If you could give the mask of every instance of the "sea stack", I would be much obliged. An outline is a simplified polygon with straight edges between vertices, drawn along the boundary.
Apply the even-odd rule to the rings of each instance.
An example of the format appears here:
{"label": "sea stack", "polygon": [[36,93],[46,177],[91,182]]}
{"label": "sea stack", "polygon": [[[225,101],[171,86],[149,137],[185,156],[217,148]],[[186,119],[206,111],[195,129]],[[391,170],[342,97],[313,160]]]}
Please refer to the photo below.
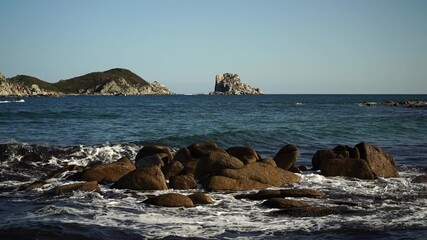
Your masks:
{"label": "sea stack", "polygon": [[215,87],[214,92],[209,93],[212,95],[258,95],[262,94],[262,91],[258,88],[253,88],[247,84],[241,82],[238,74],[228,73],[221,73],[216,75],[215,80]]}

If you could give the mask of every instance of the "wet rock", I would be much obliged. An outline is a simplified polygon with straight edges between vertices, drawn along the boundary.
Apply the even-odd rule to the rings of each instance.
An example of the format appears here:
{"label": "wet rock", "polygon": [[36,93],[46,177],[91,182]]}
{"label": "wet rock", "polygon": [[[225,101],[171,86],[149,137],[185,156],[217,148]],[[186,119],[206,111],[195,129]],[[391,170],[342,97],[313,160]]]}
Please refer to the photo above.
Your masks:
{"label": "wet rock", "polygon": [[276,163],[277,166],[285,170],[288,170],[294,167],[297,160],[299,156],[299,152],[295,144],[288,144],[281,148],[274,158],[273,158]]}
{"label": "wet rock", "polygon": [[[372,179],[371,175],[375,177],[377,176],[384,177],[398,177],[399,175],[396,168],[394,158],[389,154],[385,152],[377,146],[370,145],[364,142],[357,144],[355,148],[342,145],[339,145],[332,150],[320,150],[316,152],[312,159],[313,170],[321,170],[323,175],[334,176],[339,176],[354,177],[368,179]],[[362,160],[366,162],[368,167],[359,161]],[[371,174],[367,173],[369,167]],[[321,168],[321,167],[323,167],[323,172]]]}
{"label": "wet rock", "polygon": [[196,188],[196,183],[193,176],[191,175],[182,175],[178,176],[175,176],[170,178],[169,187],[173,189],[178,189],[183,190],[192,189]]}
{"label": "wet rock", "polygon": [[124,189],[141,190],[167,190],[166,180],[161,170],[158,166],[150,166],[152,167],[147,167],[135,170],[125,175],[112,185],[112,188]]}
{"label": "wet rock", "polygon": [[198,163],[195,170],[195,178],[202,179],[208,176],[215,175],[224,169],[238,169],[244,167],[244,163],[238,159],[230,155],[224,151],[212,151],[205,155],[204,155]]}
{"label": "wet rock", "polygon": [[137,162],[141,159],[147,157],[157,154],[165,153],[166,154],[166,158],[162,158],[162,160],[165,164],[172,160],[174,158],[173,157],[169,148],[165,146],[155,145],[146,145],[140,150],[135,158],[135,162]]}
{"label": "wet rock", "polygon": [[201,158],[211,152],[214,151],[222,150],[213,142],[205,142],[201,141],[203,142],[198,142],[194,143],[188,147],[189,152],[190,151],[192,158]]}
{"label": "wet rock", "polygon": [[399,177],[394,158],[389,154],[385,152],[377,146],[371,145],[365,142],[363,142],[356,145],[356,147],[360,153],[360,158],[365,160],[368,164],[375,175],[381,177]]}
{"label": "wet rock", "polygon": [[61,186],[55,188],[52,193],[54,193],[58,195],[61,194],[65,194],[70,192],[80,190],[78,191],[92,192],[96,192],[100,193],[101,192],[97,182],[95,181],[91,181],[89,182],[81,183],[77,183],[69,184]]}
{"label": "wet rock", "polygon": [[427,183],[427,175],[420,175],[418,176],[413,179],[412,178],[412,183]]}
{"label": "wet rock", "polygon": [[165,153],[160,153],[144,157],[137,160],[136,159],[135,165],[137,169],[145,167],[154,166],[162,167],[164,166],[164,162],[169,162],[170,156],[169,156]]}
{"label": "wet rock", "polygon": [[320,206],[313,206],[309,207],[291,208],[289,208],[274,212],[274,214],[281,215],[285,215],[295,217],[320,217],[334,214],[338,214],[341,212],[337,209],[328,207]]}
{"label": "wet rock", "polygon": [[96,181],[101,183],[105,183],[114,182],[120,179],[120,178],[136,169],[132,162],[126,157],[124,157],[113,163],[105,164],[97,164],[82,172],[80,178],[75,180],[88,181]]}
{"label": "wet rock", "polygon": [[165,176],[165,179],[168,180],[172,177],[175,176],[181,175],[183,173],[184,169],[184,167],[181,162],[177,161],[171,161],[163,167],[162,166],[162,171]]}
{"label": "wet rock", "polygon": [[155,197],[146,199],[143,203],[151,205],[153,205],[165,207],[193,207],[194,205],[191,199],[187,196],[181,194],[173,193],[169,193],[161,195]]}
{"label": "wet rock", "polygon": [[304,197],[309,198],[323,198],[325,195],[325,193],[317,190],[311,189],[285,189],[277,190],[263,189],[265,190],[261,190],[256,193],[255,193],[236,195],[235,198],[238,199],[260,200],[261,200],[273,198],[285,198],[287,197],[300,198]]}
{"label": "wet rock", "polygon": [[193,158],[191,153],[189,149],[187,148],[181,148],[176,154],[174,158],[174,161],[178,161],[183,165],[184,169],[184,174],[190,174],[194,175],[195,174],[195,170],[199,160],[201,160],[197,158]]}
{"label": "wet rock", "polygon": [[209,190],[210,191],[233,190],[238,190],[259,189],[269,187],[269,185],[248,179],[235,179],[227,177],[221,176],[211,176],[204,184],[205,189]]}
{"label": "wet rock", "polygon": [[243,162],[245,164],[247,164],[255,162],[259,160],[257,152],[253,148],[249,147],[231,147],[226,150],[227,153],[237,158]]}
{"label": "wet rock", "polygon": [[193,194],[192,194],[188,196],[192,201],[195,205],[204,204],[212,204],[213,202],[212,198],[206,194],[204,193],[198,192]]}
{"label": "wet rock", "polygon": [[320,167],[321,173],[325,176],[342,176],[358,178],[363,179],[368,179],[372,180],[376,177],[373,175],[371,169],[365,160],[357,159],[344,158],[342,159],[326,159],[322,161]]}
{"label": "wet rock", "polygon": [[299,171],[304,172],[304,171],[308,171],[310,169],[306,166],[298,166],[297,169],[298,167]]}
{"label": "wet rock", "polygon": [[268,164],[260,162],[256,162],[244,166],[243,168],[237,169],[225,169],[221,171],[219,175],[235,179],[247,179],[265,184],[269,186],[276,186],[278,187],[298,182],[302,179],[297,175],[295,174],[277,167],[272,166]]}
{"label": "wet rock", "polygon": [[261,205],[263,205],[270,208],[295,208],[306,207],[310,205],[306,202],[297,200],[293,200],[284,198],[271,198],[267,200]]}
{"label": "wet rock", "polygon": [[295,173],[301,174],[303,172],[299,170],[300,169],[296,167],[291,167],[288,171]]}
{"label": "wet rock", "polygon": [[48,184],[44,181],[36,181],[32,183],[24,186],[22,186],[18,189],[21,191],[23,190],[27,191],[31,191],[36,189],[41,188],[45,185]]}
{"label": "wet rock", "polygon": [[50,173],[45,177],[43,179],[57,178],[61,176],[64,173],[68,171],[78,171],[80,172],[84,170],[84,168],[83,166],[73,165],[67,165]]}

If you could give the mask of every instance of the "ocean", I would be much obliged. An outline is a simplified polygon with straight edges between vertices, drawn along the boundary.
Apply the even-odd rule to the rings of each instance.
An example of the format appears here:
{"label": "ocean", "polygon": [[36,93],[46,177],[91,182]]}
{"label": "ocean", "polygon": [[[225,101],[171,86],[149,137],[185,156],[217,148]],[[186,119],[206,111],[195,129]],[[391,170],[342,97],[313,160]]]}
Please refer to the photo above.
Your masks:
{"label": "ocean", "polygon": [[[240,238],[245,239],[285,239],[304,238],[333,239],[374,238],[379,239],[424,238],[427,233],[427,184],[411,182],[414,177],[427,174],[427,107],[388,106],[384,105],[364,106],[359,103],[412,100],[427,101],[427,95],[271,95],[249,96],[196,96],[176,95],[172,96],[70,96],[58,98],[25,98],[25,102],[16,102],[11,98],[0,98],[0,238],[39,239],[102,239],[189,238],[218,239]],[[66,179],[72,172],[49,180],[47,185],[35,191],[17,191],[20,186],[33,182],[49,172],[69,164],[85,166],[92,162],[113,162],[126,155],[133,159],[144,145],[155,144],[170,146],[174,151],[198,141],[215,141],[220,147],[247,146],[255,148],[262,157],[272,157],[287,143],[295,143],[301,153],[296,165],[311,166],[311,158],[317,150],[334,148],[338,144],[353,146],[363,141],[380,147],[395,157],[400,178],[379,178],[371,181],[337,177],[325,177],[316,172],[309,171],[301,173],[302,181],[293,187],[317,189],[326,192],[326,198],[313,200],[327,206],[336,206],[338,202],[353,202],[346,206],[352,213],[315,217],[293,217],[274,214],[274,209],[264,207],[257,201],[235,199],[236,192],[216,192],[208,193],[214,200],[214,204],[189,208],[161,208],[141,203],[149,196],[173,191],[141,191],[110,189],[110,185],[101,185],[102,194],[76,191],[70,196],[47,197],[43,192],[71,181]],[[38,153],[33,159],[22,158],[23,150]],[[197,190],[177,191],[188,194]]]}

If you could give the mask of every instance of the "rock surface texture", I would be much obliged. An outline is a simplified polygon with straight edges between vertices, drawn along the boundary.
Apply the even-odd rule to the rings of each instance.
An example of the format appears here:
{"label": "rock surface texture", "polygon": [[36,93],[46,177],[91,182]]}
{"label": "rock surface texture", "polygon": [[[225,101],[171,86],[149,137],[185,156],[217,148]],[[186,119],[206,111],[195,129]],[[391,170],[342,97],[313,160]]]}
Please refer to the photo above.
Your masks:
{"label": "rock surface texture", "polygon": [[221,74],[217,74],[215,78],[215,87],[214,91],[209,94],[216,95],[257,95],[262,94],[262,91],[258,88],[253,88],[247,84],[241,82],[238,74],[228,73],[225,73]]}

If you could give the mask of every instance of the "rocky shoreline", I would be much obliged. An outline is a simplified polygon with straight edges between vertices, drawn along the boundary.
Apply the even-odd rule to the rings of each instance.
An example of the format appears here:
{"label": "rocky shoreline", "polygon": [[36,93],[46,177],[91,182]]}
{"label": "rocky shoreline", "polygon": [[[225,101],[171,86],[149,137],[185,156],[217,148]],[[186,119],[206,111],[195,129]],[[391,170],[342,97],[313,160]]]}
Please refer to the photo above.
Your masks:
{"label": "rocky shoreline", "polygon": [[[305,166],[297,166],[299,151],[295,145],[289,144],[281,148],[273,158],[261,157],[254,148],[239,146],[223,149],[212,142],[197,142],[173,152],[169,147],[157,145],[145,145],[138,153],[133,161],[125,156],[113,163],[102,163],[96,162],[90,163],[86,166],[68,165],[47,174],[32,184],[19,186],[20,191],[42,191],[45,196],[66,195],[75,191],[101,192],[100,183],[104,188],[127,189],[147,193],[147,198],[142,203],[164,207],[191,207],[201,204],[210,204],[215,201],[209,196],[212,192],[226,194],[232,193],[236,199],[247,199],[253,201],[259,201],[265,207],[281,210],[274,214],[302,217],[352,213],[344,206],[358,203],[346,202],[337,203],[340,207],[323,206],[315,200],[327,197],[326,193],[318,190],[299,187],[302,172],[307,171],[327,177],[334,177],[338,176],[360,181],[370,181],[380,178],[399,178],[394,158],[380,148],[364,142],[358,144],[354,147],[339,145],[333,149],[317,151],[313,156],[311,169]],[[43,190],[51,178],[65,178],[70,183],[51,189]],[[20,161],[25,162],[41,158],[37,152],[16,149],[23,155]],[[426,183],[427,176],[418,176],[412,182],[416,183]],[[0,146],[0,155],[6,156],[11,150],[4,146]],[[156,196],[149,195],[154,190],[168,191]],[[260,190],[252,193],[236,194],[242,191],[253,191]],[[308,203],[306,199],[314,199]],[[183,190],[190,191],[183,194]]]}

